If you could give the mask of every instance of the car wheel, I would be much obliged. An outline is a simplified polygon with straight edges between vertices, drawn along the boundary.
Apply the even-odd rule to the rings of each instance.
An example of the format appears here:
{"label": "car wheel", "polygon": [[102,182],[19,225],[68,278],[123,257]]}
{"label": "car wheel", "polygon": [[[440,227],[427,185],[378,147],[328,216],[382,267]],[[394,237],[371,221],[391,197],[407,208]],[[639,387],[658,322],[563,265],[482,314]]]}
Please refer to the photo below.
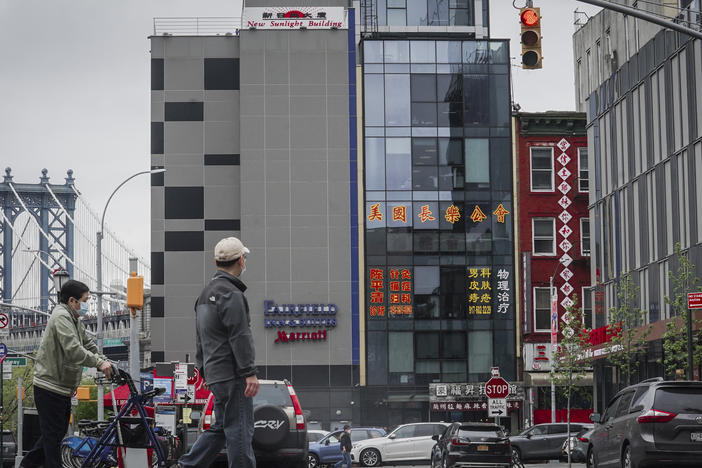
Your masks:
{"label": "car wheel", "polygon": [[314,454],[310,453],[308,454],[307,463],[307,467],[310,468],[319,468],[320,466],[318,457]]}
{"label": "car wheel", "polygon": [[622,468],[635,468],[632,459],[632,454],[631,449],[629,445],[627,445],[624,449],[622,457],[621,464]]}
{"label": "car wheel", "polygon": [[380,453],[375,449],[366,449],[361,452],[360,457],[360,461],[363,466],[372,467],[380,466],[381,460]]}
{"label": "car wheel", "polygon": [[593,447],[589,447],[587,454],[586,463],[586,467],[589,468],[597,468],[597,461],[596,456],[594,452]]}

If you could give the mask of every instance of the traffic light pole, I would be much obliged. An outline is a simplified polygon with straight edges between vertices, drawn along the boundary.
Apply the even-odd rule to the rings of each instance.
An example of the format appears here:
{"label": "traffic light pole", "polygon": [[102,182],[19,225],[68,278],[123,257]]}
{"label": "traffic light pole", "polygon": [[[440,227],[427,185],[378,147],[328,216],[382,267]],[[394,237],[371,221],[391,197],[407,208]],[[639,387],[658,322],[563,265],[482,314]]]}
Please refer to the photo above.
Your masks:
{"label": "traffic light pole", "polygon": [[638,9],[604,0],[575,0],[577,1],[601,7],[605,9],[615,11],[623,14],[632,16],[676,31],[689,35],[698,39],[702,39],[702,32],[683,26],[670,20],[667,20],[647,12],[639,10]]}

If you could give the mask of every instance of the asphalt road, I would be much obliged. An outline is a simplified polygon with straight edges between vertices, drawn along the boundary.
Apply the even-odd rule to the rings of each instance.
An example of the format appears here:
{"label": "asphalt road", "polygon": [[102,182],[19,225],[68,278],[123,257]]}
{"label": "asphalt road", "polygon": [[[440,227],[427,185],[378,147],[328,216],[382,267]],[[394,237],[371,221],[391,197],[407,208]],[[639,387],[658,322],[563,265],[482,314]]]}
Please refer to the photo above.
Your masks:
{"label": "asphalt road", "polygon": [[[529,463],[525,464],[525,468],[567,468],[569,464],[565,463],[560,463],[553,461],[547,463]],[[397,465],[398,468],[427,468],[429,465],[409,465],[411,466],[403,465]],[[574,468],[584,468],[586,464],[578,463],[573,463],[572,466]],[[359,465],[354,465],[354,468],[358,466]],[[391,465],[382,465],[385,466],[393,466]]]}

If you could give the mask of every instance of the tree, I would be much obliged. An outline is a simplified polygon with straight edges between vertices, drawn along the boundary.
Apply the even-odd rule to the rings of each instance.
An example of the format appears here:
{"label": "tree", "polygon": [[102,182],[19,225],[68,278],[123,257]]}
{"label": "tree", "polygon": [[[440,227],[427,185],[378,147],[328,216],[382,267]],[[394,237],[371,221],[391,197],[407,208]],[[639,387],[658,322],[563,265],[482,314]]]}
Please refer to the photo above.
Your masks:
{"label": "tree", "polygon": [[633,282],[630,272],[622,276],[617,287],[617,293],[619,306],[611,308],[609,312],[609,322],[607,332],[611,337],[605,349],[609,360],[619,371],[620,375],[624,377],[625,386],[631,385],[631,377],[638,369],[640,362],[637,358],[638,354],[645,350],[647,343],[646,339],[651,331],[651,326],[645,326],[648,312],[635,305],[641,289]]}
{"label": "tree", "polygon": [[[12,372],[13,378],[5,381],[3,385],[3,396],[4,410],[2,416],[2,428],[12,430],[16,438],[17,435],[17,414],[18,404],[17,391],[18,377],[22,377],[24,393],[23,407],[34,407],[33,390],[33,374],[34,362],[29,358],[27,358],[27,366],[23,367],[13,367]],[[6,360],[4,366],[10,365]]]}
{"label": "tree", "polygon": [[[564,326],[561,339],[553,360],[551,376],[557,386],[561,386],[566,393],[567,405],[567,432],[568,436],[567,443],[570,443],[571,400],[573,393],[581,390],[579,383],[591,369],[593,357],[588,351],[589,344],[588,342],[589,334],[584,324],[582,308],[578,307],[578,295],[573,296],[574,305],[566,308],[566,312],[563,316]],[[571,457],[570,450],[568,450],[568,463],[571,467]]]}
{"label": "tree", "polygon": [[[695,267],[682,251],[680,244],[675,243],[674,257],[677,261],[675,272],[669,270],[669,278],[672,282],[673,290],[673,297],[665,296],[665,302],[670,305],[672,319],[666,323],[666,331],[663,337],[663,345],[664,351],[663,362],[667,376],[674,377],[679,369],[687,369],[688,350],[686,325],[688,317],[687,298],[687,293],[699,290],[699,278],[694,274]],[[693,343],[693,365],[698,367],[702,360],[702,342],[698,335],[697,343]],[[700,321],[696,320],[698,331],[700,328]]]}

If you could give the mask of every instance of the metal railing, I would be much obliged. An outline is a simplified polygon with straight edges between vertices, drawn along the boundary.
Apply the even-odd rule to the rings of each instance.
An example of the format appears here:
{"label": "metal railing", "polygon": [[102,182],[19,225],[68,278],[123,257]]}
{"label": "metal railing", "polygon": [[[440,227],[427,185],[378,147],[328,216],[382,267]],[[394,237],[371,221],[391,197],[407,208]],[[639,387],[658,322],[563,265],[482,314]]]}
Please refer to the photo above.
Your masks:
{"label": "metal railing", "polygon": [[238,35],[241,24],[241,17],[160,17],[153,20],[155,36],[165,35],[182,36],[205,36],[228,35]]}

